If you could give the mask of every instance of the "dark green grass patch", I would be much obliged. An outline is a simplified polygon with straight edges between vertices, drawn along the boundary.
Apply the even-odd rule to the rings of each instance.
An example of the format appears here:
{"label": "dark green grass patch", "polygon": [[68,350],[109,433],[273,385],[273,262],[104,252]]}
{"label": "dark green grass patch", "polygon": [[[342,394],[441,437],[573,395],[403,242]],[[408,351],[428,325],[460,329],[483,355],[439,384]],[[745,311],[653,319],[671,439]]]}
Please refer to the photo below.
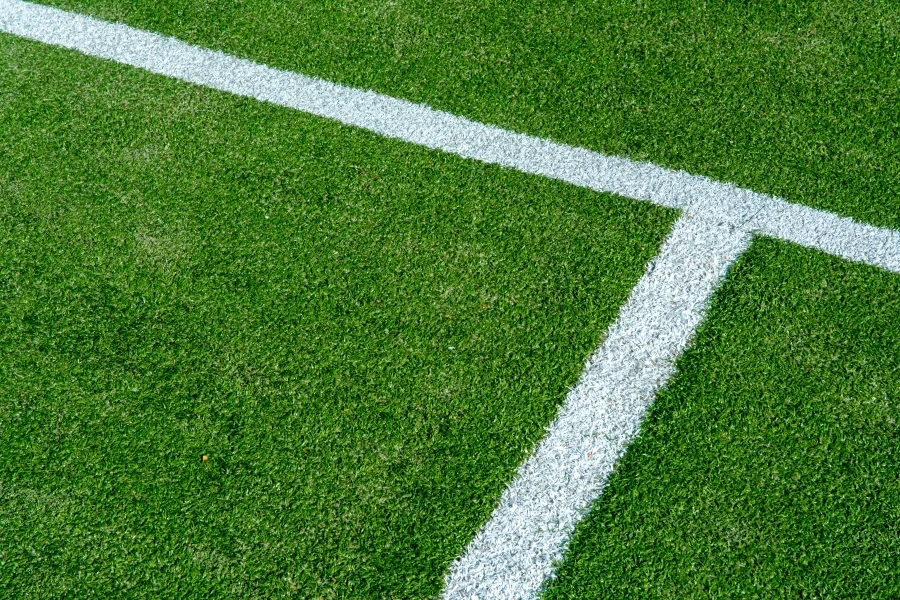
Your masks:
{"label": "dark green grass patch", "polygon": [[900,6],[893,0],[837,0],[752,2],[677,0],[663,2],[526,0],[367,0],[286,2],[281,0],[206,0],[48,0],[52,4],[176,36],[199,45],[216,48],[278,66],[427,103],[475,119],[601,151],[684,169],[881,225],[900,228]]}
{"label": "dark green grass patch", "polygon": [[551,599],[686,597],[757,598],[898,598],[900,589],[900,276],[769,240],[758,240],[729,276],[693,346],[680,361],[678,375],[657,400],[605,492],[575,536],[565,562],[545,597]]}
{"label": "dark green grass patch", "polygon": [[444,571],[490,513],[502,488],[537,440],[672,223],[672,213],[395,142],[287,110],[198,88],[57,49],[0,35],[0,547],[0,595],[14,597],[425,597],[438,594]]}

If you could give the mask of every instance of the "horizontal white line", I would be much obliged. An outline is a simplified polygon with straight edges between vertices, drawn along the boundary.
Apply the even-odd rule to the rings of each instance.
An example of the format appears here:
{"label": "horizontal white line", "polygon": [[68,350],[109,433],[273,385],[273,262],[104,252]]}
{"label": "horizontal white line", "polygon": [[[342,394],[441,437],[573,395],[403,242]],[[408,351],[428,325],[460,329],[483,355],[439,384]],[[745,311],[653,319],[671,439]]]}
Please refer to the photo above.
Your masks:
{"label": "horizontal white line", "polygon": [[368,91],[354,89],[190,45],[176,39],[19,0],[0,0],[0,31],[75,50],[195,84],[314,114],[415,144],[559,180],[598,191],[609,192],[671,208],[687,209],[737,228],[751,230],[856,261],[900,272],[900,232],[858,223],[853,220],[699,176],[566,145],[476,122],[422,105]]}
{"label": "horizontal white line", "polygon": [[504,493],[491,518],[450,570],[443,595],[445,600],[481,599],[514,600],[535,598],[562,555],[575,526],[601,492],[615,464],[636,432],[646,409],[675,370],[674,363],[689,342],[702,319],[706,304],[731,264],[750,244],[751,234],[687,214],[678,220],[656,259],[649,264],[599,350],[592,356],[578,384],[573,388],[547,434]]}

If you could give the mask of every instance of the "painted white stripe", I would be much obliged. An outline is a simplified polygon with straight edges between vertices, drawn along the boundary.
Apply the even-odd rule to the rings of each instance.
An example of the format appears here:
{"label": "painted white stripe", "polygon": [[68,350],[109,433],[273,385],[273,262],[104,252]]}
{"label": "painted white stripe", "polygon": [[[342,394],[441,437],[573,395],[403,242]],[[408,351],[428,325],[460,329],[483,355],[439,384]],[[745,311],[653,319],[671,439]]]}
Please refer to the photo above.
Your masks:
{"label": "painted white stripe", "polygon": [[186,44],[179,40],[19,0],[0,0],[0,31],[67,48],[189,82],[325,117],[415,144],[559,180],[598,191],[612,193],[673,208],[687,209],[742,229],[750,229],[849,259],[900,272],[900,234],[889,229],[857,224],[852,220],[703,177],[577,148],[475,122],[422,105],[368,91],[354,89]]}
{"label": "painted white stripe", "polygon": [[478,599],[534,599],[562,556],[575,526],[601,492],[615,464],[637,431],[642,417],[658,391],[673,374],[675,361],[689,342],[702,319],[706,305],[731,264],[750,245],[751,234],[686,213],[677,222],[657,257],[648,267],[599,348],[532,456],[526,460],[512,484],[505,490],[491,518],[450,570],[443,595],[444,600]]}
{"label": "painted white stripe", "polygon": [[404,141],[592,189],[685,210],[656,260],[649,266],[612,328],[533,456],[523,464],[492,517],[448,574],[444,598],[534,598],[562,555],[573,528],[600,492],[658,389],[671,377],[677,360],[702,318],[705,304],[730,265],[749,243],[753,231],[900,273],[900,233],[873,226],[710,179],[516,133],[373,92],[358,90],[270,67],[136,29],[17,0],[0,0],[0,31],[67,48],[203,86],[318,115]]}

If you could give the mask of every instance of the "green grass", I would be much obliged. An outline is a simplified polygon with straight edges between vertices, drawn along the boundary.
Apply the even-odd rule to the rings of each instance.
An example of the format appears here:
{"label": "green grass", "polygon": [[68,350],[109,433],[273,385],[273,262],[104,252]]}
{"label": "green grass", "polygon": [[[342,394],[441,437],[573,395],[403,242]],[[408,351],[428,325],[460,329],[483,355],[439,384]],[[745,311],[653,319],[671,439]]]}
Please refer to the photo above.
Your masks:
{"label": "green grass", "polygon": [[897,276],[770,240],[758,240],[731,273],[693,347],[680,359],[678,375],[657,399],[602,498],[579,528],[561,570],[545,597],[551,600],[601,598],[898,598],[900,592],[900,280]]}
{"label": "green grass", "polygon": [[[488,517],[502,489],[539,438],[672,223],[674,213],[402,144],[299,113],[198,88],[4,35],[0,46],[0,597],[204,597],[419,598],[436,596],[446,569]],[[376,90],[516,130],[710,176],[880,225],[900,227],[900,5],[888,0],[795,2],[461,2],[352,0],[345,2],[52,0],[48,2],[334,81]],[[742,258],[714,299],[711,314],[589,517],[579,528],[548,598],[642,597],[900,597],[900,277],[763,238]]]}
{"label": "green grass", "polygon": [[900,229],[900,4],[891,0],[842,0],[746,2],[685,0],[562,2],[558,0],[396,0],[285,2],[278,0],[212,0],[186,3],[180,0],[50,0],[51,4],[150,29],[274,65],[422,102],[480,120],[578,145],[683,169],[882,225]]}
{"label": "green grass", "polygon": [[0,35],[0,462],[0,595],[20,597],[300,597],[419,598],[436,595],[447,567],[489,515],[500,492],[537,440],[672,223],[673,213],[384,139],[306,115],[198,88],[35,43]]}

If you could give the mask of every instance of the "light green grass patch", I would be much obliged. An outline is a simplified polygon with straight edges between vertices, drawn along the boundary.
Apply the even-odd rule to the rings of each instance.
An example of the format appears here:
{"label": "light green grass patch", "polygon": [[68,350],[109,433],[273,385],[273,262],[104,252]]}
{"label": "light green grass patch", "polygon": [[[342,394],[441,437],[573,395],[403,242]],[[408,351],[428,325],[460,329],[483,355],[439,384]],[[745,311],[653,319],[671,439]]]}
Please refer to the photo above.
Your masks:
{"label": "light green grass patch", "polygon": [[0,35],[0,493],[0,591],[19,597],[87,596],[176,597],[424,597],[437,595],[446,568],[489,515],[505,483],[534,445],[671,225],[673,213],[391,141],[302,114],[194,87],[57,49]]}
{"label": "light green grass patch", "polygon": [[566,560],[545,599],[726,597],[781,598],[896,598],[900,592],[900,336],[900,276],[763,238],[741,259],[715,297],[708,318],[691,349],[679,361],[679,373],[657,399],[602,497],[577,531]]}

